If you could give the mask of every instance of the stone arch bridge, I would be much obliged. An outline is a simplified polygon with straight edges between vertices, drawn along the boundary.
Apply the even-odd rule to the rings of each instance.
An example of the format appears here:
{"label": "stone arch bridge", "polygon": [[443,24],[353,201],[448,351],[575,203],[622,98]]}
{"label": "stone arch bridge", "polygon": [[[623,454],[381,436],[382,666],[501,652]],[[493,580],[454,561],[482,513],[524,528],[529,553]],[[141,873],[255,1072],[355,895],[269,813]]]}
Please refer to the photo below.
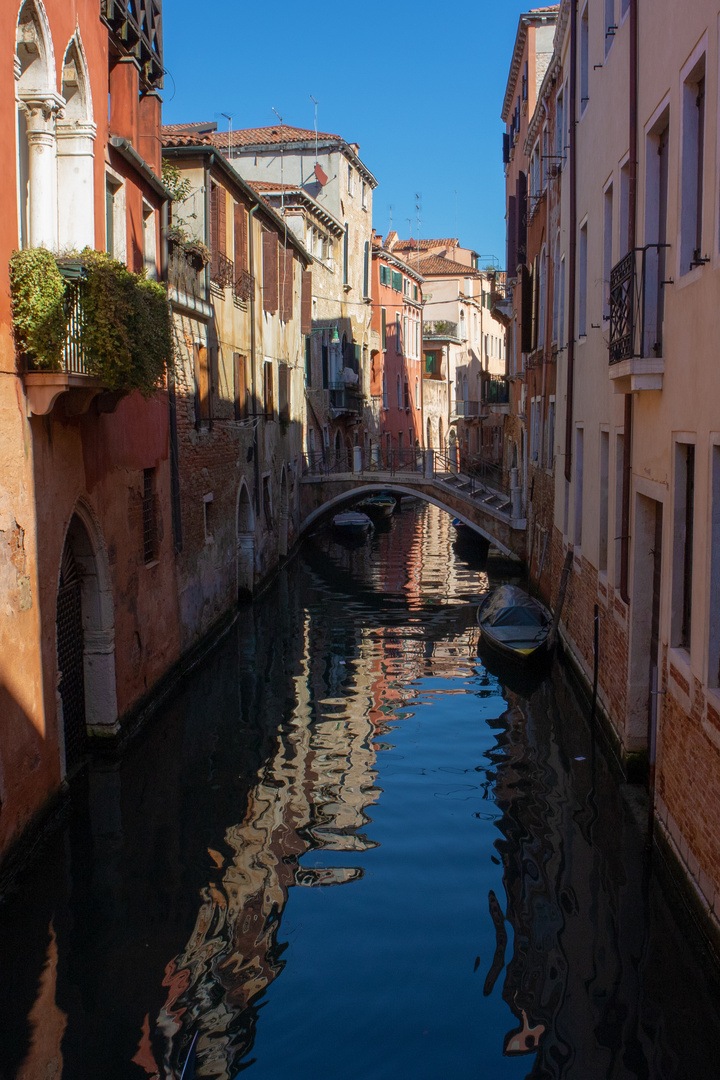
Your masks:
{"label": "stone arch bridge", "polygon": [[526,520],[522,515],[520,489],[516,487],[508,491],[499,490],[500,485],[460,473],[450,456],[427,450],[404,451],[404,460],[398,460],[395,454],[388,463],[376,459],[369,461],[363,448],[356,448],[350,460],[323,460],[317,455],[305,458],[300,488],[300,534],[304,533],[324,516],[350,500],[381,491],[422,498],[464,522],[506,555],[517,560],[524,560],[526,555]]}

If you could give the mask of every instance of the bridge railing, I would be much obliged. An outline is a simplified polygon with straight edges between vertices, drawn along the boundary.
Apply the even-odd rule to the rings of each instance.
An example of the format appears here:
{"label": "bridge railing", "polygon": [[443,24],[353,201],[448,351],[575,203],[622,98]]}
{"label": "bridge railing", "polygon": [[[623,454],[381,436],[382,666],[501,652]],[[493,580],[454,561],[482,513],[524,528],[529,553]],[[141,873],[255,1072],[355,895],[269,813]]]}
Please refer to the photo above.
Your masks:
{"label": "bridge railing", "polygon": [[303,462],[303,475],[321,477],[351,473],[358,475],[378,473],[411,474],[440,478],[455,475],[464,479],[463,489],[472,495],[486,487],[500,493],[509,494],[511,485],[504,475],[501,466],[478,455],[470,455],[457,446],[428,450],[417,447],[398,449],[394,448],[388,449],[377,443],[369,448],[357,447],[306,453]]}

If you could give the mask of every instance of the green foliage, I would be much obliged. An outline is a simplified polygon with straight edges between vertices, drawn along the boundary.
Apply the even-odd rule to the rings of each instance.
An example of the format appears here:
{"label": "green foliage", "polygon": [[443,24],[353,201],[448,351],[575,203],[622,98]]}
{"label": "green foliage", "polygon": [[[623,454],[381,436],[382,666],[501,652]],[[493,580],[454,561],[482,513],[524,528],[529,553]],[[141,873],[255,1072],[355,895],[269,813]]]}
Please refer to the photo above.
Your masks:
{"label": "green foliage", "polygon": [[[80,348],[86,374],[99,378],[108,389],[128,392],[137,389],[147,396],[162,385],[166,371],[172,368],[174,355],[170,311],[164,286],[147,278],[145,273],[135,274],[106,254],[86,249],[81,253],[65,255],[59,261],[43,248],[13,253],[10,269],[15,334],[19,347],[27,354],[35,370],[61,370],[63,350],[68,338],[68,309],[75,290],[80,289],[81,322],[75,342]],[[68,270],[71,265],[82,277],[71,281],[62,272],[63,265]]]}
{"label": "green foliage", "polygon": [[133,274],[122,264],[104,253],[86,250],[80,255],[86,274],[82,286],[82,304],[85,320],[82,337],[88,373],[99,377],[109,389],[129,391],[138,388],[146,397],[162,384],[166,370],[172,367],[173,353],[170,312],[164,287],[143,274]]}
{"label": "green foliage", "polygon": [[192,189],[191,179],[182,177],[179,167],[164,159],[162,163],[162,180],[164,185],[171,192],[172,198],[174,203],[183,202],[187,199]]}
{"label": "green foliage", "polygon": [[13,252],[10,261],[10,278],[15,339],[19,350],[27,355],[35,367],[44,370],[60,370],[63,348],[66,336],[65,297],[65,282],[54,257],[47,249],[40,248]]}

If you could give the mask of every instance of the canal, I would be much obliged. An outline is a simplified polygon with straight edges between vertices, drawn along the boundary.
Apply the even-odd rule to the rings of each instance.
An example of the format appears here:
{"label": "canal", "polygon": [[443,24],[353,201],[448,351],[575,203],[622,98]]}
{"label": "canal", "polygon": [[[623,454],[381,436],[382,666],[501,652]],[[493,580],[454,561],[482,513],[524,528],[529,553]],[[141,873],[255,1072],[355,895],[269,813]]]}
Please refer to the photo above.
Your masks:
{"label": "canal", "polygon": [[486,566],[455,538],[447,515],[410,500],[386,528],[358,546],[345,546],[327,529],[310,539],[119,760],[95,761],[76,786],[64,821],[0,907],[0,1077],[7,1080],[130,1080],[178,1078],[192,1037],[198,1032],[198,1077],[336,1080],[519,1078],[713,1080],[720,1075],[720,1000],[717,978],[654,853],[649,858],[641,819],[559,666],[544,682],[499,678],[478,657],[473,605],[489,581],[508,579],[512,567],[491,557]]}

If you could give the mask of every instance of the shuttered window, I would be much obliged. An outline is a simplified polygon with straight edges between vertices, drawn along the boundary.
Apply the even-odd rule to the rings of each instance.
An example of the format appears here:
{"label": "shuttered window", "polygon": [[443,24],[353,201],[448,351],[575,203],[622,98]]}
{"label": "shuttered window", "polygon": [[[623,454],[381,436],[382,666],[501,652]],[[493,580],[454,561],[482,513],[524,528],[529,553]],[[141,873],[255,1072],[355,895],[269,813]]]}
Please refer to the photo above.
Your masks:
{"label": "shuttered window", "polygon": [[248,363],[246,355],[235,352],[234,357],[234,414],[236,420],[246,419],[249,414],[249,397],[250,391],[248,373]]}
{"label": "shuttered window", "polygon": [[234,206],[234,259],[236,268],[246,271],[248,270],[248,244],[247,232],[248,218],[247,211],[244,205],[237,202]]}
{"label": "shuttered window", "polygon": [[385,349],[387,344],[387,313],[385,308],[381,308],[381,317],[382,339],[382,348]]}
{"label": "shuttered window", "polygon": [[211,231],[210,235],[211,243],[211,251],[213,255],[217,253],[226,255],[226,193],[224,189],[211,182]]}
{"label": "shuttered window", "polygon": [[280,291],[280,317],[285,322],[289,322],[293,315],[293,276],[294,262],[292,249],[288,246],[280,249],[279,283]]}
{"label": "shuttered window", "polygon": [[278,239],[276,233],[264,230],[262,234],[263,240],[263,309],[268,312],[273,313],[278,310]]}
{"label": "shuttered window", "polygon": [[391,282],[393,290],[400,292],[402,291],[402,276],[401,272],[392,270],[392,275],[392,282]]}
{"label": "shuttered window", "polygon": [[278,366],[278,399],[279,417],[281,421],[287,422],[290,418],[290,370],[288,364],[280,363]]}
{"label": "shuttered window", "polygon": [[302,272],[301,313],[301,334],[310,335],[312,330],[312,271],[306,270]]}

